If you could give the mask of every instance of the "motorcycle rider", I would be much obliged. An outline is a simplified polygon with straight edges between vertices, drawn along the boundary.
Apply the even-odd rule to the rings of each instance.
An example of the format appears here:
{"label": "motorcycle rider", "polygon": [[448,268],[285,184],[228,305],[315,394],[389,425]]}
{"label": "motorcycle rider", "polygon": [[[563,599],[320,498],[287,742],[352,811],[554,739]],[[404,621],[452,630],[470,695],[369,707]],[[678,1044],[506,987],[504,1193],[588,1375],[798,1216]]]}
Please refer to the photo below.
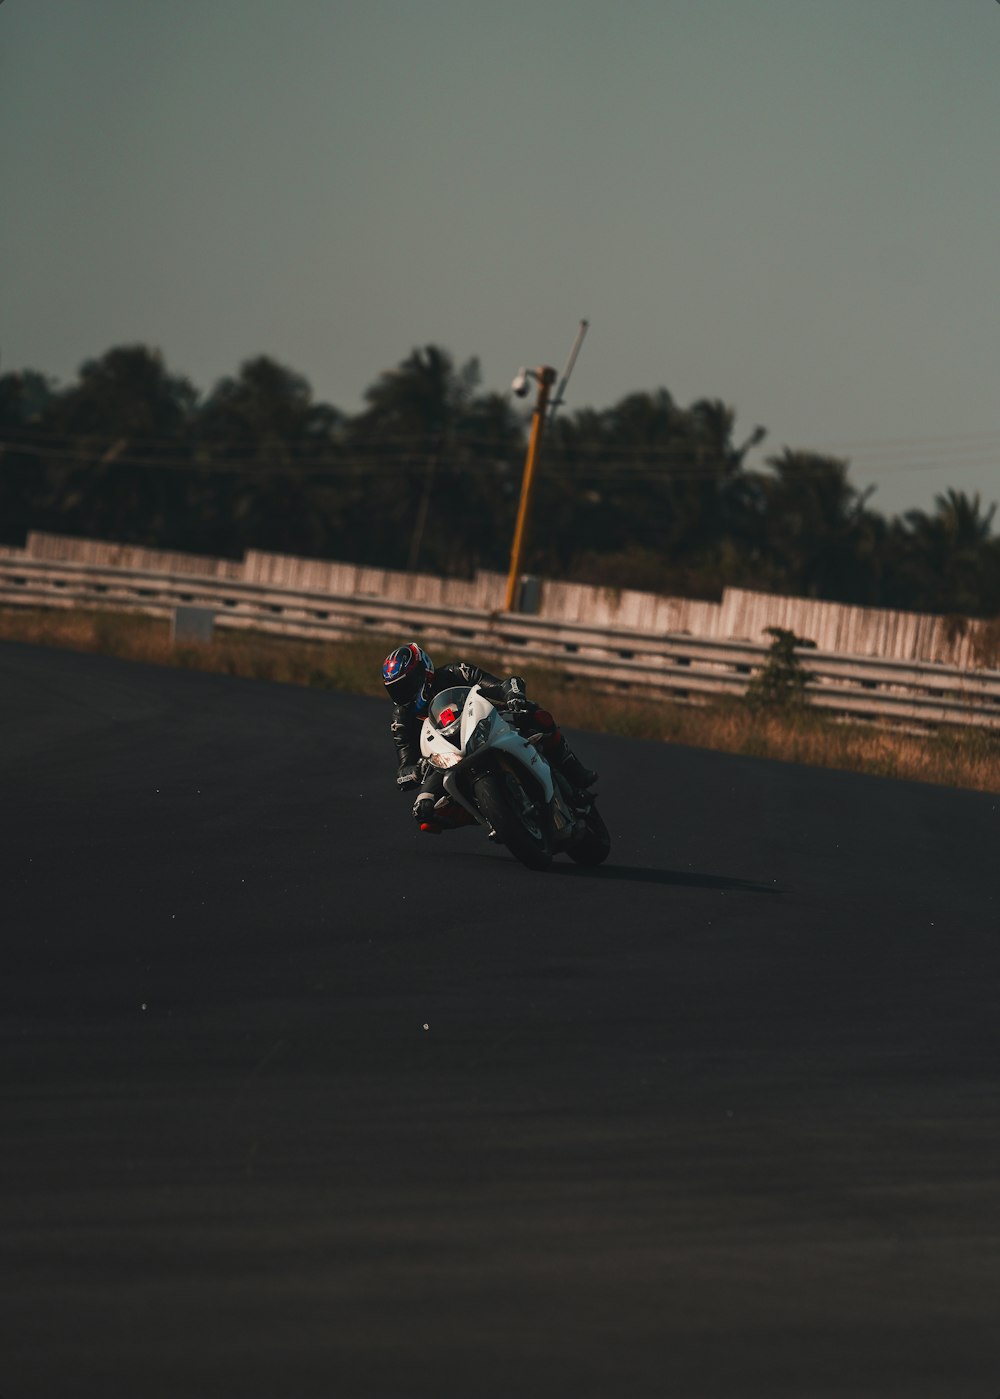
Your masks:
{"label": "motorcycle rider", "polygon": [[479,685],[488,699],[505,709],[517,728],[545,734],[539,747],[552,767],[561,772],[574,790],[583,793],[597,782],[597,773],[585,767],[566,741],[551,714],[527,698],[522,677],[500,679],[470,662],[453,662],[436,669],[429,655],[413,641],[396,647],[385,659],[382,672],[384,686],[394,705],[390,731],[398,756],[397,785],[402,791],[420,787],[412,812],[421,830],[436,833],[442,828],[434,818],[434,805],[443,792],[442,774],[430,767],[421,785],[420,730],[433,696],[451,687]]}

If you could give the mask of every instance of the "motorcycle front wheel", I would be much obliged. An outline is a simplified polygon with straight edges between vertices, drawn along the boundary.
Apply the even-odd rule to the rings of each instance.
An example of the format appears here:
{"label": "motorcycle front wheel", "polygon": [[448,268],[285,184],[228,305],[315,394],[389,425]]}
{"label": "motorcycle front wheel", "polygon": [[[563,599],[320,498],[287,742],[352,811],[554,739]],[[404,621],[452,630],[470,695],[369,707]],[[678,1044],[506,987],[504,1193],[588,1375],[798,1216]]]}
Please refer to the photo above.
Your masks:
{"label": "motorcycle front wheel", "polygon": [[513,774],[506,772],[483,774],[475,781],[475,803],[495,831],[498,839],[528,868],[542,870],[550,865],[553,854],[551,841],[544,823],[544,817]]}

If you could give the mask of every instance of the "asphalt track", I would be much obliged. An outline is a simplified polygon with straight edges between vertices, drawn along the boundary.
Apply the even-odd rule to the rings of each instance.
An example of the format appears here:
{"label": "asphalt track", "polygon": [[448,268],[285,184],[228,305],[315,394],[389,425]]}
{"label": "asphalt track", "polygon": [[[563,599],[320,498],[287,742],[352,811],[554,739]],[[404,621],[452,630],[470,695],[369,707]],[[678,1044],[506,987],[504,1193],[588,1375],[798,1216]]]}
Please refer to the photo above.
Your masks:
{"label": "asphalt track", "polygon": [[4,1399],[138,1399],[603,1396],[994,1399],[1000,1390],[1000,905],[996,889],[1000,798],[579,734],[583,758],[597,767],[614,849],[604,870],[530,873],[472,831],[420,837],[394,787],[385,702],[158,669],[7,644],[0,647],[0,857],[3,873],[0,1393]]}

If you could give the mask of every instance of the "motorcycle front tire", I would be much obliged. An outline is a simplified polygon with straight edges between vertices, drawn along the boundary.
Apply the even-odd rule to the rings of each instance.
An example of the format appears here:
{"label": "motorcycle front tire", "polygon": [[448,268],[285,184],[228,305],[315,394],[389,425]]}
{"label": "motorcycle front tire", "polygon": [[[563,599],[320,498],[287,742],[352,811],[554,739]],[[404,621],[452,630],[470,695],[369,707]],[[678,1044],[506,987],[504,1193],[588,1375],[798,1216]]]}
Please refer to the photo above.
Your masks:
{"label": "motorcycle front tire", "polygon": [[476,780],[474,790],[477,807],[490,823],[499,839],[521,863],[534,870],[544,870],[551,864],[553,853],[551,839],[535,808],[533,817],[529,819],[516,809],[514,792],[508,790],[509,785],[520,787],[512,776],[490,772],[482,775]]}

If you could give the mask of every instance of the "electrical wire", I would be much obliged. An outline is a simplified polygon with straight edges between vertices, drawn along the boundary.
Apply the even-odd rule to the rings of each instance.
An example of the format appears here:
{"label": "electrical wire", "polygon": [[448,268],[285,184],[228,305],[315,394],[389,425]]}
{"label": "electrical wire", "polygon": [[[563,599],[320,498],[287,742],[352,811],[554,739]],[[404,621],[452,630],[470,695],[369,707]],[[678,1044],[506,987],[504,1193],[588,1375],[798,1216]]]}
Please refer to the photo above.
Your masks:
{"label": "electrical wire", "polygon": [[[0,441],[0,452],[69,463],[212,474],[274,474],[288,471],[298,475],[398,476],[425,470],[432,459],[448,474],[481,474],[490,467],[510,473],[520,469],[520,461],[506,460],[489,439],[456,437],[438,449],[428,450],[426,439],[386,437],[375,443],[352,443],[321,451],[317,443],[281,444],[282,461],[256,455],[226,459],[202,456],[208,444],[198,444],[194,456],[115,450],[122,438],[86,445],[65,446],[67,434],[32,433],[28,435],[7,433]],[[737,475],[761,474],[759,469],[742,467],[738,473],[718,461],[678,463],[684,442],[673,452],[632,445],[617,446],[544,444],[541,471],[551,479],[570,478],[580,482],[656,482],[690,480],[731,480]],[[912,439],[913,445],[926,449],[918,456],[899,457],[907,448],[904,440],[881,443],[885,457],[868,456],[844,464],[868,477],[1000,467],[1000,435],[968,435],[959,439]],[[177,441],[163,438],[128,438],[127,443],[132,449],[177,448]],[[927,456],[926,448],[937,440],[950,446],[954,455],[944,453]],[[260,439],[241,439],[224,446],[257,445]],[[463,458],[463,452],[485,452],[488,460]],[[833,456],[829,451],[802,451],[804,456]]]}

